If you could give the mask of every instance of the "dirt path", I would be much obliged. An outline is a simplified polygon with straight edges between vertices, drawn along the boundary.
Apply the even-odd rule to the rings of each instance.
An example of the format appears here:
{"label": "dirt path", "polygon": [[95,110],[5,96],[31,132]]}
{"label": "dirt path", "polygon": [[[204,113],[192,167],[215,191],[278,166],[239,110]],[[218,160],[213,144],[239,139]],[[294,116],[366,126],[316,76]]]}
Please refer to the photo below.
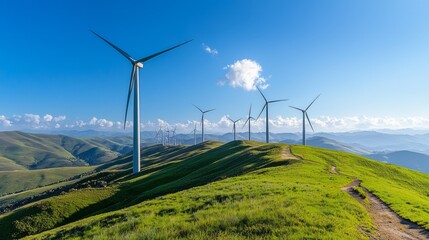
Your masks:
{"label": "dirt path", "polygon": [[374,195],[366,190],[365,188],[361,188],[367,193],[369,203],[364,203],[363,198],[353,191],[353,187],[360,186],[361,180],[355,179],[352,183],[341,189],[347,192],[365,206],[365,207],[372,218],[374,223],[378,230],[377,232],[377,236],[371,236],[371,239],[394,240],[404,240],[425,239],[429,239],[429,232],[421,227],[415,224],[410,221],[404,219],[391,210],[388,205],[387,205]]}
{"label": "dirt path", "polygon": [[281,155],[282,159],[288,160],[290,159],[299,160],[301,159],[291,153],[291,149],[289,145],[288,145],[282,148],[282,150]]}

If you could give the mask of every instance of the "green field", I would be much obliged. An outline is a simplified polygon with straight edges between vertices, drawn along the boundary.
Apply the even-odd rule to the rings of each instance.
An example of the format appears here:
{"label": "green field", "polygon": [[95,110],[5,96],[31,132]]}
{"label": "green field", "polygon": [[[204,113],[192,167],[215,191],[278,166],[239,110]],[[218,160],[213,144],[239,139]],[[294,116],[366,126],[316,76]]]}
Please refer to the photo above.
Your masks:
{"label": "green field", "polygon": [[[190,147],[178,146],[174,147],[152,146],[142,150],[142,172],[134,177],[130,175],[130,157],[124,157],[99,168],[100,172],[78,182],[76,186],[105,181],[109,187],[85,187],[27,205],[0,216],[0,239],[17,238],[30,235],[29,239],[85,238],[94,239],[236,239],[369,239],[375,231],[371,219],[362,205],[341,189],[358,177],[362,181],[362,185],[378,196],[401,215],[429,229],[429,188],[429,175],[370,160],[356,155],[311,147],[291,146],[293,153],[302,159],[290,159],[283,154],[289,152],[289,146],[284,144],[267,144],[245,141],[236,141],[222,145],[214,141]],[[333,165],[340,174],[333,174],[330,170]]]}
{"label": "green field", "polygon": [[12,193],[18,191],[27,190],[43,186],[67,179],[74,176],[87,172],[91,171],[96,168],[92,166],[86,167],[77,167],[55,168],[36,170],[0,171],[0,179],[2,179],[0,185],[0,195],[7,193]]}
{"label": "green field", "polygon": [[34,134],[14,131],[8,132],[0,132],[0,171],[53,168],[91,165],[95,165],[107,162],[121,155],[130,151],[128,137],[123,137],[103,139],[98,138],[82,139],[61,135]]}

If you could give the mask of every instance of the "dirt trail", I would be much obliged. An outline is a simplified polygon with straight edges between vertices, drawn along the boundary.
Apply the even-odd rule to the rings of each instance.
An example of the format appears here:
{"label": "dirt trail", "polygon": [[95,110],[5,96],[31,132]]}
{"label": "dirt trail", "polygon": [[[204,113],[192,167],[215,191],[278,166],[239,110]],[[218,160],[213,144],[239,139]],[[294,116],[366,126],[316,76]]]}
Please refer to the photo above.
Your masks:
{"label": "dirt trail", "polygon": [[290,159],[299,160],[301,159],[291,153],[291,149],[289,145],[288,145],[282,148],[282,150],[281,155],[282,159],[288,160]]}
{"label": "dirt trail", "polygon": [[[353,191],[353,187],[360,186],[361,180],[355,179],[352,183],[341,189],[347,192],[361,203],[363,204],[372,218],[375,226],[376,226],[378,231],[376,236],[371,236],[371,239],[394,240],[404,240],[425,239],[429,239],[429,232],[421,227],[410,221],[404,219],[391,210],[388,205],[383,202],[377,197],[368,191],[364,188],[361,188],[367,193],[369,204],[364,202],[361,196]],[[334,166],[331,170],[336,170]]]}

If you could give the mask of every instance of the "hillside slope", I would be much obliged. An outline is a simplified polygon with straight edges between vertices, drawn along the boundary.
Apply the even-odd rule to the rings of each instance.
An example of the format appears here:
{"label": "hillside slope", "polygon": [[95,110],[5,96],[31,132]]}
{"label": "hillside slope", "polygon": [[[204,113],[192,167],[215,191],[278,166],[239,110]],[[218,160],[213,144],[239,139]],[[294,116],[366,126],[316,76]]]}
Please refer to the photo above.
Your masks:
{"label": "hillside slope", "polygon": [[[236,141],[224,145],[212,142],[190,147],[172,147],[154,146],[143,149],[142,173],[130,176],[130,157],[124,157],[101,167],[102,171],[75,185],[75,190],[30,204],[0,216],[0,238],[20,237],[30,235],[28,239],[67,239],[72,238],[123,239],[200,239],[206,237],[222,239],[274,238],[285,239],[319,238],[334,239],[368,239],[377,235],[371,219],[363,206],[341,189],[358,178],[362,181],[362,185],[378,196],[400,215],[429,229],[429,179],[428,175],[371,160],[352,154],[315,148],[280,144],[267,144],[245,141]],[[331,170],[334,165],[340,174],[333,174]],[[44,231],[38,235],[31,235]],[[105,184],[100,186],[102,180]]]}
{"label": "hillside slope", "polygon": [[[14,132],[0,132],[0,171],[6,171],[32,169],[37,169],[61,167],[77,166],[94,165],[109,161],[128,151],[124,145],[110,141],[109,144],[104,145],[96,139],[81,139],[60,135],[54,135],[34,134],[12,131]],[[112,150],[117,149],[118,151]]]}

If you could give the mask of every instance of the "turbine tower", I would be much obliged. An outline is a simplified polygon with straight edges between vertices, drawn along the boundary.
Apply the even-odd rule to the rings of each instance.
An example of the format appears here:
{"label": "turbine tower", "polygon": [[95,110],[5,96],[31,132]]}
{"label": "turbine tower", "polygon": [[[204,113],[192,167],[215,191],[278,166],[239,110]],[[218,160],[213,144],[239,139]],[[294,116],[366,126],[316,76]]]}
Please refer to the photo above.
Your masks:
{"label": "turbine tower", "polygon": [[204,111],[200,109],[200,108],[195,105],[194,106],[201,112],[202,116],[201,120],[202,128],[202,142],[204,142],[204,114],[212,111],[216,109],[212,109]]}
{"label": "turbine tower", "polygon": [[228,117],[227,117],[233,124],[233,138],[235,142],[236,138],[236,123],[241,120],[241,118],[237,120],[235,120],[235,121]]}
{"label": "turbine tower", "polygon": [[196,141],[196,137],[197,127],[196,129],[197,125],[196,122],[194,128],[194,129],[190,132],[194,134],[194,145],[198,144],[197,143]]}
{"label": "turbine tower", "polygon": [[314,130],[310,120],[308,116],[307,111],[314,102],[319,98],[320,94],[308,105],[309,106],[305,109],[301,109],[296,107],[290,106],[290,107],[295,109],[301,111],[303,115],[303,128],[302,133],[303,145],[306,145],[305,125],[305,119],[307,119],[309,124],[313,131],[314,133]]}
{"label": "turbine tower", "polygon": [[248,122],[248,139],[250,142],[251,138],[251,120],[256,120],[252,117],[251,116],[251,111],[252,105],[250,105],[248,117],[245,123],[244,122],[243,128]]}
{"label": "turbine tower", "polygon": [[174,142],[174,146],[176,146],[176,126],[175,126],[173,131],[172,131]]}
{"label": "turbine tower", "polygon": [[140,91],[139,82],[139,69],[143,67],[143,63],[157,56],[190,42],[191,40],[182,43],[172,47],[156,53],[137,60],[133,58],[127,53],[93,31],[90,31],[97,36],[117,51],[127,59],[129,60],[132,65],[132,69],[131,74],[128,94],[125,115],[124,126],[124,130],[127,116],[128,108],[131,92],[134,87],[134,102],[133,133],[133,174],[139,173],[140,169],[140,106],[139,95]]}
{"label": "turbine tower", "polygon": [[160,126],[158,131],[157,132],[155,136],[155,141],[156,139],[157,144],[161,144],[161,134],[160,134],[162,131],[161,126]]}
{"label": "turbine tower", "polygon": [[289,100],[287,99],[276,100],[268,101],[259,88],[259,87],[256,86],[258,90],[264,99],[265,103],[264,106],[261,111],[257,118],[258,120],[264,109],[265,107],[266,113],[266,143],[269,143],[269,110],[268,112],[269,104],[272,103],[284,101],[285,101]]}

